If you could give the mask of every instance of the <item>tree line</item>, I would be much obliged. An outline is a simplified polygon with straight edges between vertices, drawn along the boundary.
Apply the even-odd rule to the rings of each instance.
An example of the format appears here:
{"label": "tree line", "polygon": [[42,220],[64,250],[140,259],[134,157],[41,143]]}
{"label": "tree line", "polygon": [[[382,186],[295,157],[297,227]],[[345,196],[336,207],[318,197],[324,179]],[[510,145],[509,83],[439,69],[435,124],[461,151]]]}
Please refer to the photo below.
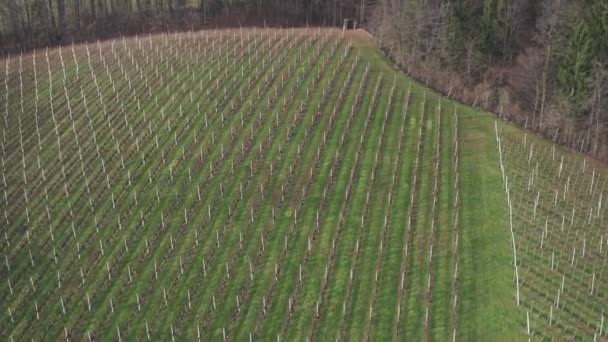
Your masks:
{"label": "tree line", "polygon": [[608,161],[608,50],[608,0],[459,0],[382,0],[368,25],[392,59],[418,79],[464,102],[482,107],[539,132],[547,137],[574,149]]}
{"label": "tree line", "polygon": [[165,31],[246,25],[295,26],[312,25],[341,26],[343,18],[364,18],[366,9],[373,7],[374,0],[203,0],[3,0],[0,4],[0,47],[3,52],[23,51],[29,49],[114,36],[144,32]]}
{"label": "tree line", "polygon": [[409,74],[442,92],[463,102],[479,106],[541,133],[557,142],[608,161],[608,102],[608,1],[601,0],[269,0],[3,0],[0,6],[0,52],[4,53],[115,36],[148,32],[196,29],[211,27],[262,25],[275,26],[341,26],[345,18],[356,20],[373,34],[386,53]]}

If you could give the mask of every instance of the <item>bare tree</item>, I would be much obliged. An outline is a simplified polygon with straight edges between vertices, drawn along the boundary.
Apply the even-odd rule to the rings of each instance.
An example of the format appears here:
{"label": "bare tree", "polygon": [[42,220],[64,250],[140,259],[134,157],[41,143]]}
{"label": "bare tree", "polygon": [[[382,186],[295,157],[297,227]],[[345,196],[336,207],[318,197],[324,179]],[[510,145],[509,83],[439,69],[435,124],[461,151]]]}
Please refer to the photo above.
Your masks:
{"label": "bare tree", "polygon": [[23,34],[25,30],[22,17],[22,11],[19,5],[16,0],[8,0],[6,3],[6,12],[8,16],[11,28],[13,32],[14,39],[17,43],[21,50],[25,48],[25,38]]}
{"label": "bare tree", "polygon": [[593,63],[591,85],[592,83],[592,95],[588,127],[587,131],[590,136],[593,131],[591,146],[591,153],[596,157],[606,157],[608,147],[606,147],[608,140],[606,129],[606,123],[608,120],[608,113],[605,108],[608,108],[608,65],[604,64],[596,59]]}
{"label": "bare tree", "polygon": [[90,8],[91,14],[90,12],[93,21],[97,20],[96,19],[96,1],[94,0],[90,0]]}
{"label": "bare tree", "polygon": [[63,37],[64,36],[66,27],[65,22],[65,17],[66,11],[65,4],[65,0],[57,0],[58,16],[58,23],[57,40],[62,41]]}
{"label": "bare tree", "polygon": [[542,3],[541,14],[537,23],[537,33],[535,38],[544,48],[544,64],[540,84],[539,115],[536,124],[536,128],[542,128],[543,120],[547,97],[549,77],[549,69],[552,62],[553,46],[558,31],[565,5],[565,0],[547,0]]}
{"label": "bare tree", "polygon": [[73,0],[73,11],[74,19],[73,17],[74,23],[75,31],[78,32],[80,28],[81,18],[81,0]]}

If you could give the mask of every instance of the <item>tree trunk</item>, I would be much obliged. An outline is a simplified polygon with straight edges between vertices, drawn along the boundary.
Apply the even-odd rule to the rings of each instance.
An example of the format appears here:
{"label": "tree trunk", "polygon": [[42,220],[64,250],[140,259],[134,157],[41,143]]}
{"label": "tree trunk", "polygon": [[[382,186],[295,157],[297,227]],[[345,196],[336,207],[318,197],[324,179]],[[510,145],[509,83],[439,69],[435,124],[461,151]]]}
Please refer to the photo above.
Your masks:
{"label": "tree trunk", "polygon": [[18,6],[15,4],[14,0],[8,0],[10,1],[7,7],[8,12],[8,16],[10,21],[15,46],[22,47],[22,38],[20,32],[21,32],[19,20]]}
{"label": "tree trunk", "polygon": [[600,114],[603,108],[603,87],[605,83],[605,79],[606,75],[602,69],[601,65],[597,65],[599,70],[596,69],[595,74],[594,100],[591,109],[590,127],[588,127],[589,131],[594,130],[593,143],[592,153],[594,157],[599,157],[599,149],[601,137],[601,127]]}
{"label": "tree trunk", "polygon": [[25,0],[24,3],[25,8],[26,12],[25,23],[24,22],[25,29],[24,36],[25,34],[26,43],[32,43],[33,39],[32,19],[31,8],[31,0]]}
{"label": "tree trunk", "polygon": [[125,16],[129,18],[130,16],[131,18],[132,10],[132,1],[130,0],[125,0],[123,4],[124,4],[124,13],[121,13]]}
{"label": "tree trunk", "polygon": [[336,26],[337,16],[337,0],[334,0],[333,3],[332,25],[334,27]]}
{"label": "tree trunk", "polygon": [[595,157],[599,157],[598,152],[599,143],[601,138],[600,121],[599,119],[600,115],[600,109],[598,108],[596,112],[595,119],[595,126],[594,143],[593,154]]}
{"label": "tree trunk", "polygon": [[96,4],[95,0],[90,0],[90,13],[93,20],[94,22],[96,19]]}
{"label": "tree trunk", "polygon": [[73,7],[74,13],[74,25],[76,29],[76,32],[79,32],[81,19],[80,18],[81,10],[80,1],[82,0],[73,0],[73,4],[74,8]]}
{"label": "tree trunk", "polygon": [[537,81],[536,84],[535,89],[535,93],[534,104],[532,112],[532,124],[534,125],[536,122],[536,115],[538,111],[539,102],[541,94],[541,89],[540,91],[541,86],[541,82]]}
{"label": "tree trunk", "polygon": [[543,70],[542,81],[542,92],[540,108],[539,117],[537,129],[540,129],[542,124],[545,105],[547,85],[547,74],[549,61],[551,50],[551,44],[547,45],[547,50],[545,58],[545,65]]}
{"label": "tree trunk", "polygon": [[62,41],[63,37],[65,33],[65,0],[58,0],[57,5],[58,3],[58,24],[59,22],[57,37],[58,41]]}
{"label": "tree trunk", "polygon": [[360,25],[364,25],[363,24],[365,20],[365,16],[366,2],[365,0],[361,0],[360,11],[360,17],[359,19]]}
{"label": "tree trunk", "polygon": [[200,8],[202,16],[202,23],[205,24],[207,23],[207,0],[200,0]]}

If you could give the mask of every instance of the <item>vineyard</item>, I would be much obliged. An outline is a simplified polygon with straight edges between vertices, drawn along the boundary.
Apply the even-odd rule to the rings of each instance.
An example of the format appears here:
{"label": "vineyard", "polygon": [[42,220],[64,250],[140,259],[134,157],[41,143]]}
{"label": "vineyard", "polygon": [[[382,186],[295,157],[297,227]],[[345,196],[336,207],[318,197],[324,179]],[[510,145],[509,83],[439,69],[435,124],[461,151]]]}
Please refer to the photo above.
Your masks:
{"label": "vineyard", "polygon": [[535,339],[580,340],[592,338],[596,340],[608,337],[608,323],[604,320],[608,313],[608,276],[606,266],[608,259],[607,245],[608,236],[605,199],[608,194],[606,187],[607,172],[605,167],[573,155],[543,141],[519,132],[515,133],[508,128],[499,131],[496,126],[496,138],[499,146],[505,191],[510,209],[510,225],[514,255],[513,260],[517,302],[525,311],[526,333]]}
{"label": "vineyard", "polygon": [[608,245],[602,201],[606,171],[550,147],[484,114],[445,99],[396,71],[364,32],[323,29],[256,29],[252,28],[149,35],[38,51],[4,58],[2,144],[2,270],[0,332],[1,340],[352,340],[431,340],[482,339],[499,334],[508,337],[605,337],[608,332],[603,310],[608,306],[605,267]]}

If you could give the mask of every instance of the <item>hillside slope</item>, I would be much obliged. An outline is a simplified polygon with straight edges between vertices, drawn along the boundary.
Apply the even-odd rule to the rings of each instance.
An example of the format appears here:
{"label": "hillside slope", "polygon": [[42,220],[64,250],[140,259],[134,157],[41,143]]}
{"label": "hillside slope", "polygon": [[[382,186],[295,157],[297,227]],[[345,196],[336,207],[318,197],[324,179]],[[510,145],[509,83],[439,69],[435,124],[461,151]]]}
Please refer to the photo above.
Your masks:
{"label": "hillside slope", "polygon": [[[184,339],[268,340],[341,339],[399,340],[521,338],[527,333],[526,308],[533,297],[522,290],[525,302],[516,307],[516,289],[529,280],[522,270],[519,284],[514,282],[512,238],[504,174],[522,169],[499,151],[495,118],[444,99],[402,75],[387,60],[363,31],[249,29],[192,32],[128,38],[5,59],[2,164],[4,259],[0,297],[6,308],[0,317],[0,338],[5,339]],[[501,140],[510,133],[514,147],[522,133],[499,122]],[[595,287],[598,296],[605,294],[605,288]],[[605,277],[598,267],[593,277]],[[604,217],[601,205],[595,215]]]}

